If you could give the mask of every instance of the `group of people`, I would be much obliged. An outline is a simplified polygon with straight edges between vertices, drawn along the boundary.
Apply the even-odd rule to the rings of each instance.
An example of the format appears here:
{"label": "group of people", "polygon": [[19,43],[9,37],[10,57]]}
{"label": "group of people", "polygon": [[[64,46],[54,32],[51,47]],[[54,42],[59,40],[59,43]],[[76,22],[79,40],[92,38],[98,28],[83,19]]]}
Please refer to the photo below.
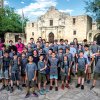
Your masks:
{"label": "group of people", "polygon": [[[0,38],[0,77],[2,84],[2,86],[0,90],[1,91],[5,89],[8,91],[13,92],[15,88],[13,87],[16,86],[19,90],[23,90],[22,86],[27,88],[27,92],[25,98],[29,97],[31,93],[36,97],[38,97],[38,95],[35,90],[37,90],[34,88],[38,87],[38,92],[42,95],[46,94],[48,91],[53,89],[53,85],[55,85],[55,91],[58,91],[58,82],[61,81],[61,89],[65,90],[65,87],[69,89],[70,89],[70,83],[72,79],[72,75],[74,78],[77,74],[78,80],[76,87],[77,88],[81,87],[82,91],[84,88],[84,81],[85,81],[89,84],[91,81],[91,76],[93,72],[93,83],[90,89],[94,88],[96,84],[96,80],[100,77],[100,48],[96,43],[96,41],[90,44],[88,44],[86,39],[85,38],[84,43],[78,43],[78,41],[76,37],[69,45],[68,40],[59,39],[61,40],[57,41],[59,40],[54,40],[54,42],[50,43],[39,37],[36,43],[34,42],[34,38],[30,38],[30,42],[26,45],[22,44],[21,38],[18,39],[18,43],[14,45],[12,40],[9,41],[9,45],[7,46],[3,43],[2,43]],[[47,85],[51,87],[47,90]]]}

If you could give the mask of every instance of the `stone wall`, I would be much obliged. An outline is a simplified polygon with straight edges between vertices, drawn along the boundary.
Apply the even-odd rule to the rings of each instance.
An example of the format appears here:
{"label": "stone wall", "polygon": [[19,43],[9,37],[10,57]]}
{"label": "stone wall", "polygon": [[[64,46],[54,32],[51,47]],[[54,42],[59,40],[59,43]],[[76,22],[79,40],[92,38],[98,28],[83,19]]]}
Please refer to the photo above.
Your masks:
{"label": "stone wall", "polygon": [[100,30],[90,30],[87,35],[87,38],[89,42],[95,41],[94,40],[95,35],[100,34]]}
{"label": "stone wall", "polygon": [[[68,17],[70,18],[66,20],[66,24],[65,35],[64,36],[66,40],[66,38],[69,39],[71,42],[74,38],[78,38],[79,42],[80,42],[84,39],[86,39],[86,35],[91,28],[90,26],[92,26],[92,22],[91,20],[89,24],[88,21],[92,18],[90,18],[86,15],[87,16],[83,15],[79,15],[81,16],[76,16]],[[73,19],[74,17],[76,21],[75,20],[75,24],[73,24]],[[74,31],[76,31],[76,34],[74,34]]]}
{"label": "stone wall", "polygon": [[8,44],[9,44],[9,41],[12,40],[14,44],[16,43],[18,38],[21,38],[23,43],[26,43],[25,34],[26,33],[11,33],[7,32],[6,34],[5,32],[5,43]]}
{"label": "stone wall", "polygon": [[[85,40],[87,37],[87,35],[90,30],[92,30],[92,18],[86,15],[72,16],[71,16],[68,14],[60,12],[59,12],[56,8],[52,7],[47,11],[48,12],[38,18],[36,22],[31,22],[27,23],[25,30],[26,30],[25,32],[27,35],[27,42],[29,42],[30,38],[33,37],[36,42],[38,37],[42,37],[42,38],[47,40],[48,42],[49,38],[49,33],[51,33],[51,31],[54,35],[54,39],[58,39],[58,40],[62,38],[65,39],[69,39],[67,40],[71,41],[75,38],[78,38],[79,42],[82,42],[84,38]],[[50,20],[53,20],[53,24],[51,27],[50,24]],[[75,21],[73,24],[73,20],[75,19]]]}

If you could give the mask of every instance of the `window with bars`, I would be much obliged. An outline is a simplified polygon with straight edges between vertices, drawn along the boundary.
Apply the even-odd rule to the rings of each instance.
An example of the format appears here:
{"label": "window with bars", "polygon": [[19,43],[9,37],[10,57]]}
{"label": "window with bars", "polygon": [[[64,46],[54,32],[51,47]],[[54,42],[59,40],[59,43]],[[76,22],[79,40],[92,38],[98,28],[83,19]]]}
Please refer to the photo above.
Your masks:
{"label": "window with bars", "polygon": [[34,36],[34,32],[32,32],[32,36]]}
{"label": "window with bars", "polygon": [[73,34],[74,35],[76,35],[76,31],[74,29]]}
{"label": "window with bars", "polygon": [[32,27],[34,27],[34,23],[32,23]]}
{"label": "window with bars", "polygon": [[73,24],[74,26],[76,22],[76,18],[73,18]]}
{"label": "window with bars", "polygon": [[19,36],[20,35],[15,35],[15,42],[18,42]]}
{"label": "window with bars", "polygon": [[50,20],[50,26],[53,26],[53,20]]}

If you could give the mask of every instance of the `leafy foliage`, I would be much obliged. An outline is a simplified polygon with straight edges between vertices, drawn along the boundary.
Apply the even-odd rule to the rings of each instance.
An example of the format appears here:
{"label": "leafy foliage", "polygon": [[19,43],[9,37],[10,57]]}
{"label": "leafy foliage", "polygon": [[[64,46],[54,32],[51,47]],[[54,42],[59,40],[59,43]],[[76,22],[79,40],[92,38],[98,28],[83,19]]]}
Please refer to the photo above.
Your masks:
{"label": "leafy foliage", "polygon": [[97,22],[98,28],[100,28],[100,0],[87,0],[89,1],[85,1],[86,5],[85,10],[86,8],[86,11],[91,13],[95,21]]}
{"label": "leafy foliage", "polygon": [[24,21],[21,16],[14,12],[16,11],[14,9],[9,7],[4,7],[6,8],[0,8],[0,34],[4,34],[6,32],[14,32],[19,33],[17,32],[22,32],[22,24],[23,22],[23,27],[25,27],[27,21],[29,21],[25,18],[24,17]]}

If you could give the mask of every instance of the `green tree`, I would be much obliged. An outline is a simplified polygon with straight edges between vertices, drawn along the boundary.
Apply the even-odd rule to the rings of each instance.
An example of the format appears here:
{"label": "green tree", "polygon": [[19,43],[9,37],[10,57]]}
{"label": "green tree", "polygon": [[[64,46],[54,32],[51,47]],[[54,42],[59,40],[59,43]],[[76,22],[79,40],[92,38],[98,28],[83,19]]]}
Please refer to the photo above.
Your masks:
{"label": "green tree", "polygon": [[25,18],[24,17],[24,21],[21,16],[15,12],[14,8],[6,7],[4,8],[0,8],[0,34],[3,35],[4,35],[5,32],[16,32],[16,33],[20,32],[24,32],[24,30],[22,28],[22,24],[23,22],[23,27],[25,27],[27,21],[29,21]]}
{"label": "green tree", "polygon": [[89,1],[85,1],[86,5],[86,7],[85,7],[87,12],[88,12],[92,15],[94,19],[97,23],[99,30],[100,28],[100,0],[87,0]]}

